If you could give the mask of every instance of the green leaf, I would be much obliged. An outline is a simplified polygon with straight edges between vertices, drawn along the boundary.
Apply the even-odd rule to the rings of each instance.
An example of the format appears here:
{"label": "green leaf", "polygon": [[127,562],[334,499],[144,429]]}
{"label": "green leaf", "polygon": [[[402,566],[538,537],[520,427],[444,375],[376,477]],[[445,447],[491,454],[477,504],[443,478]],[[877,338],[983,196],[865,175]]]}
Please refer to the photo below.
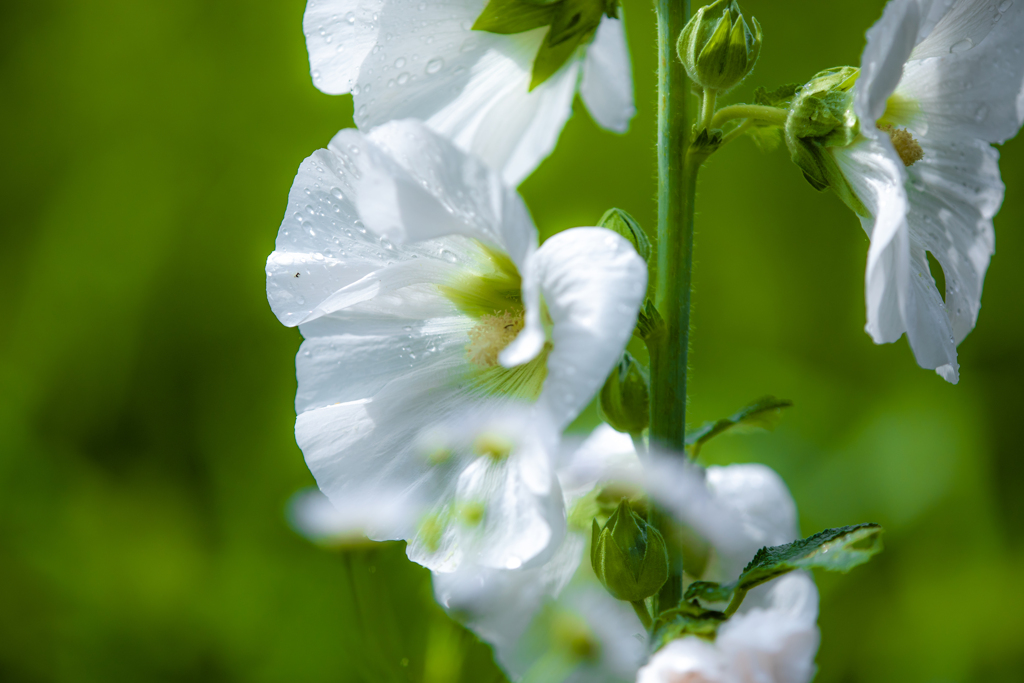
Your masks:
{"label": "green leaf", "polygon": [[713,640],[717,634],[718,627],[728,618],[723,612],[703,609],[696,603],[684,602],[677,608],[663,612],[657,618],[652,629],[651,650],[656,651],[671,641],[689,635],[693,635],[709,640]]}
{"label": "green leaf", "polygon": [[690,449],[693,457],[697,456],[705,442],[729,430],[738,428],[753,429],[772,429],[780,418],[782,409],[793,406],[791,401],[770,396],[765,396],[748,405],[733,415],[713,423],[708,423],[686,435],[685,443]]}
{"label": "green leaf", "polygon": [[722,584],[711,582],[696,582],[689,587],[684,596],[684,601],[701,600],[708,602],[722,602],[732,599],[724,614],[732,615],[740,605],[746,593],[753,588],[793,570],[819,568],[834,571],[845,572],[866,562],[882,550],[881,534],[883,530],[879,524],[865,523],[857,525],[828,529],[801,540],[779,546],[765,547],[759,550],[734,583]]}
{"label": "green leaf", "polygon": [[525,0],[491,0],[472,26],[472,30],[477,30],[500,34],[515,34],[549,25],[553,22],[562,1],[546,4],[539,4]]}
{"label": "green leaf", "polygon": [[865,563],[882,550],[881,535],[884,529],[878,524],[866,523],[857,525],[828,529],[801,540],[785,545],[761,548],[742,573],[738,581],[739,587],[747,590],[795,569],[821,568],[831,571],[846,572],[855,567]]}

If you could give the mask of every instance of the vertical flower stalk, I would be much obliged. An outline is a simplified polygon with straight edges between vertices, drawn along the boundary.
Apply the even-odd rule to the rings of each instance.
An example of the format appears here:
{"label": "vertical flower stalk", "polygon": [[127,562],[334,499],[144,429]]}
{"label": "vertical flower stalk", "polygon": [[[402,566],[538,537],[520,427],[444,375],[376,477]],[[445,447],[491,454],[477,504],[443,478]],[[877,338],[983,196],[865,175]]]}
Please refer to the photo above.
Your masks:
{"label": "vertical flower stalk", "polygon": [[[686,110],[688,91],[688,81],[684,66],[676,54],[676,41],[689,20],[690,0],[656,0],[659,60],[658,101],[658,206],[656,307],[665,325],[649,344],[652,371],[650,437],[652,443],[670,451],[683,452],[685,437],[686,388],[693,235],[693,202],[697,168],[688,162],[689,131]],[[658,595],[657,610],[673,608],[682,597],[682,553],[670,530],[662,525],[669,517],[655,513],[655,527],[662,527],[667,543],[669,555],[669,578]]]}

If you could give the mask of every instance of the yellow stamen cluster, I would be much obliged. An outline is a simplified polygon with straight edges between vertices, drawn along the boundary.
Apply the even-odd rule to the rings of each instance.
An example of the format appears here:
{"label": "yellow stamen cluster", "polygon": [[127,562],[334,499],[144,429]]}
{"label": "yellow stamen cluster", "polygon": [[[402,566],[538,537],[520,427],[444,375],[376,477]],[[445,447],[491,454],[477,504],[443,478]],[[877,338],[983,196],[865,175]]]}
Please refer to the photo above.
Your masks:
{"label": "yellow stamen cluster", "polygon": [[887,125],[878,127],[883,131],[888,133],[895,149],[905,166],[908,167],[923,158],[924,152],[921,146],[906,129],[900,129]]}
{"label": "yellow stamen cluster", "polygon": [[524,325],[523,312],[507,310],[493,315],[482,315],[479,319],[477,324],[469,333],[469,342],[467,349],[469,360],[480,367],[487,368],[495,367],[498,363],[498,357],[501,351],[511,343],[522,329]]}

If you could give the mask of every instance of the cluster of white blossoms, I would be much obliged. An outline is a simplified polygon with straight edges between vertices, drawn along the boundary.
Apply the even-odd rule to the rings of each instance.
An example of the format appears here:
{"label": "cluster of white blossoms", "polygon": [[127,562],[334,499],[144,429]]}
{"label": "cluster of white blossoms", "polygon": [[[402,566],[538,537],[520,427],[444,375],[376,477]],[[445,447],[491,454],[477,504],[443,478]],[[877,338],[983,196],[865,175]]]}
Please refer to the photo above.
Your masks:
{"label": "cluster of white blossoms", "polygon": [[[622,133],[634,114],[630,67],[619,0],[309,0],[304,22],[314,84],[329,94],[353,94],[357,129],[344,129],[302,163],[290,191],[286,215],[266,267],[268,300],[282,324],[299,327],[304,339],[297,356],[296,437],[321,492],[296,499],[292,521],[304,534],[329,543],[361,538],[406,541],[408,558],[432,570],[437,601],[491,646],[504,671],[515,680],[723,683],[808,683],[816,671],[818,596],[808,568],[848,570],[877,552],[878,525],[842,527],[799,540],[796,505],[778,475],[760,464],[702,468],[693,461],[700,444],[727,426],[706,430],[690,454],[662,452],[639,431],[627,436],[604,424],[578,444],[563,434],[618,367],[631,367],[634,397],[648,378],[624,352],[632,336],[658,321],[646,307],[649,245],[629,228],[573,227],[540,243],[529,211],[514,188],[552,151],[578,92],[597,123]],[[1015,134],[1024,118],[1023,3],[968,0],[893,0],[869,35],[861,69],[826,71],[829,100],[808,104],[814,88],[791,92],[784,114],[787,141],[815,186],[831,186],[858,212],[871,240],[867,274],[868,330],[879,343],[906,334],[920,364],[957,381],[956,346],[976,323],[984,274],[993,250],[992,219],[1004,196],[992,144]],[[718,93],[753,69],[763,36],[756,20],[752,33],[735,4],[716,0],[686,30],[686,55]],[[946,272],[945,301],[929,273],[926,252],[931,252]],[[814,122],[826,121],[839,102],[832,129],[808,128],[801,114],[816,105]],[[682,566],[671,567],[666,546],[681,548]],[[679,592],[659,592],[672,571]],[[702,95],[711,115],[715,98]]]}

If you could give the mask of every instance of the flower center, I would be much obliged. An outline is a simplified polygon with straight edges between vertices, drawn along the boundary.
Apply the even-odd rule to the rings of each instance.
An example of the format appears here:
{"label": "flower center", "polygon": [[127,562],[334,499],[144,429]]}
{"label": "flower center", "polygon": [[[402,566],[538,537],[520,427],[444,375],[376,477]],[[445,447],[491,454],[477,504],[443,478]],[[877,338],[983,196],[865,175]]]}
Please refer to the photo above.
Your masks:
{"label": "flower center", "polygon": [[896,151],[904,165],[908,167],[923,158],[924,152],[921,146],[906,129],[900,129],[890,125],[879,126],[880,130],[888,133]]}
{"label": "flower center", "polygon": [[467,353],[470,361],[476,365],[485,368],[491,368],[497,366],[499,353],[512,342],[524,326],[524,314],[522,309],[516,310],[512,309],[480,316],[477,323],[469,333],[469,343],[467,347]]}

